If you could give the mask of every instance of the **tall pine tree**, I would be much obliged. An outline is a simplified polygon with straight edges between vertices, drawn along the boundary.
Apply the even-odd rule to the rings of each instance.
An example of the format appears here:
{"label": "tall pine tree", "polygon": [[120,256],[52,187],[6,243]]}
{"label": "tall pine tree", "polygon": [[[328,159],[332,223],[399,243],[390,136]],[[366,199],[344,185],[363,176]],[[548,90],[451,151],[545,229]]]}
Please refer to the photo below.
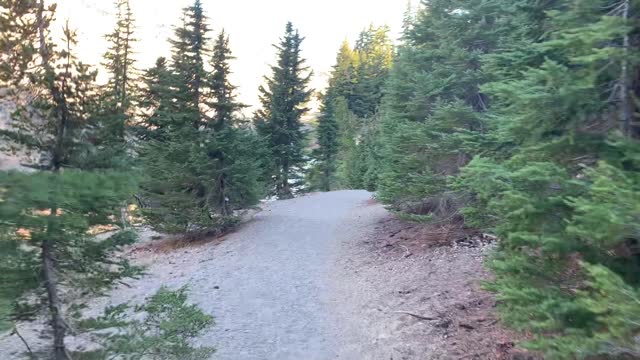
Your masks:
{"label": "tall pine tree", "polygon": [[285,33],[276,47],[278,60],[276,65],[272,67],[272,77],[265,77],[266,85],[259,88],[261,95],[262,108],[257,112],[255,122],[259,133],[267,139],[273,161],[272,173],[276,195],[280,198],[289,198],[293,196],[290,182],[303,163],[304,135],[302,128],[301,118],[309,109],[305,106],[311,95],[311,90],[307,88],[312,74],[305,65],[305,61],[301,55],[301,44],[304,38],[293,27],[292,23],[288,22],[286,26]]}
{"label": "tall pine tree", "polygon": [[214,43],[210,72],[204,67],[204,57],[209,55],[206,18],[200,2],[195,0],[194,5],[184,9],[183,25],[176,29],[173,45],[173,61],[169,64],[161,57],[154,67],[145,71],[141,103],[143,121],[138,127],[140,157],[144,174],[143,193],[144,213],[153,227],[164,232],[177,233],[207,234],[224,230],[239,220],[235,211],[256,204],[263,195],[262,157],[264,146],[254,133],[238,121],[238,112],[246,106],[236,101],[235,87],[230,82],[230,62],[233,58],[227,36],[222,32]]}
{"label": "tall pine tree", "polygon": [[492,15],[478,16],[476,11],[492,4],[483,0],[465,1],[434,1],[427,2],[410,28],[406,31],[387,85],[381,130],[382,148],[382,167],[380,175],[380,198],[384,201],[417,215],[449,217],[453,216],[460,204],[460,195],[448,189],[448,179],[458,173],[460,168],[466,165],[483,140],[483,113],[488,109],[488,99],[479,88],[486,80],[481,68],[481,56],[495,50],[498,38],[494,35],[496,20]]}
{"label": "tall pine tree", "polygon": [[[169,73],[164,71],[164,62],[157,63],[156,68],[148,71],[149,81],[157,83],[161,87],[155,98],[155,106],[147,110],[146,127],[152,131],[147,132],[148,139],[140,147],[141,162],[143,166],[144,179],[142,186],[144,199],[150,206],[144,210],[147,218],[155,228],[161,231],[173,233],[207,230],[212,220],[207,197],[207,185],[198,175],[201,164],[197,163],[196,155],[205,144],[200,128],[207,123],[203,101],[203,97],[206,92],[206,73],[204,67],[204,59],[207,54],[206,45],[208,27],[201,1],[195,0],[191,6],[184,8],[180,25],[175,28],[173,38],[169,40],[172,46],[172,60]],[[152,91],[152,84],[148,84],[146,91]],[[158,123],[163,125],[157,128],[152,123]]]}
{"label": "tall pine tree", "polygon": [[[338,130],[338,144],[336,157],[335,178],[336,185],[351,188],[365,188],[372,191],[377,189],[380,157],[379,152],[380,144],[379,137],[380,107],[383,91],[383,86],[387,79],[394,55],[394,47],[389,35],[389,28],[385,26],[377,27],[372,26],[361,32],[353,50],[346,40],[340,47],[323,102],[322,116],[320,120],[320,126],[324,122],[329,124],[336,123]],[[320,152],[333,151],[331,141],[328,146],[320,144]],[[333,168],[320,161],[321,167],[329,169],[329,173],[333,173]],[[344,104],[348,105],[346,109],[341,107]]]}
{"label": "tall pine tree", "polygon": [[181,105],[180,112],[184,122],[191,122],[196,129],[203,125],[205,121],[202,104],[202,98],[204,94],[206,73],[204,68],[205,60],[209,53],[207,46],[209,28],[202,4],[200,0],[195,0],[193,5],[185,8],[183,12],[182,25],[175,28],[175,38],[168,40],[172,46],[172,63],[177,89],[176,95]]}
{"label": "tall pine tree", "polygon": [[123,142],[125,137],[125,129],[130,112],[134,95],[135,85],[133,47],[136,41],[134,37],[134,21],[132,11],[128,0],[116,0],[116,24],[113,31],[105,36],[109,44],[109,49],[104,55],[103,67],[108,71],[109,77],[103,99],[105,115],[112,118],[105,120],[107,131],[103,136],[113,136]]}
{"label": "tall pine tree", "polygon": [[210,196],[213,200],[216,211],[224,218],[235,220],[233,216],[234,211],[255,204],[263,194],[261,179],[262,163],[261,156],[267,155],[261,152],[263,145],[255,134],[238,121],[239,111],[248,106],[236,101],[236,87],[230,83],[229,77],[231,73],[230,62],[234,58],[229,47],[229,37],[222,31],[216,39],[211,64],[213,70],[209,77],[210,94],[208,104],[214,113],[211,122],[206,131],[209,137],[207,144],[207,160],[202,160],[211,165],[207,169],[207,176],[211,178]]}

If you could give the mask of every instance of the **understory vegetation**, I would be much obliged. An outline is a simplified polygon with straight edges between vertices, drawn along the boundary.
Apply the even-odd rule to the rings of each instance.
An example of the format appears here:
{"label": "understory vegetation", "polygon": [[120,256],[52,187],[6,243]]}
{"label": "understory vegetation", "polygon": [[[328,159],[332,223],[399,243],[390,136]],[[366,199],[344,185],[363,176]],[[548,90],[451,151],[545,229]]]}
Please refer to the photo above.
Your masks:
{"label": "understory vegetation", "polygon": [[[313,74],[302,54],[303,37],[290,22],[275,45],[276,58],[260,89],[260,107],[250,116],[231,82],[232,40],[222,29],[215,33],[201,1],[196,0],[178,16],[169,42],[171,51],[145,70],[137,66],[135,17],[127,0],[116,0],[114,29],[104,35],[110,45],[98,66],[84,64],[76,55],[77,34],[68,21],[60,39],[52,34],[57,5],[46,0],[0,0],[0,98],[11,103],[10,118],[0,128],[0,151],[21,158],[21,171],[0,171],[0,329],[11,328],[13,322],[48,317],[52,358],[202,359],[211,356],[213,349],[192,347],[191,340],[213,325],[213,318],[187,302],[187,289],[161,289],[143,305],[109,308],[101,318],[83,319],[78,302],[85,296],[103,294],[123,278],[140,277],[144,271],[116,255],[138,238],[130,222],[134,216],[161,233],[200,237],[223,233],[238,223],[243,212],[268,197],[289,198],[304,190],[368,189],[393,211],[414,221],[454,222],[495,234],[500,240],[488,263],[495,277],[485,286],[495,292],[504,324],[530,335],[522,345],[553,359],[628,359],[640,357],[640,8],[639,0],[423,0],[417,8],[407,5],[400,40],[385,26],[369,26],[354,41],[340,44],[326,89],[321,93],[314,150],[303,121],[315,92],[309,86]],[[94,332],[103,346],[91,354],[70,354],[64,340],[72,327]],[[106,84],[97,82],[98,69],[106,73]]]}

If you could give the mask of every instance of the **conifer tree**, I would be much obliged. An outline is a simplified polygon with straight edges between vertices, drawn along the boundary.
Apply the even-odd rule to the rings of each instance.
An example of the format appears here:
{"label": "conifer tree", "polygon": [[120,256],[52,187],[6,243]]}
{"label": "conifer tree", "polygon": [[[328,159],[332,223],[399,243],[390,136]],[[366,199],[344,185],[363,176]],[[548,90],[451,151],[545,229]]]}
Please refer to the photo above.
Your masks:
{"label": "conifer tree", "polygon": [[435,1],[430,1],[405,33],[404,42],[392,71],[384,100],[381,199],[407,211],[436,215],[433,206],[422,208],[407,206],[447,198],[464,203],[463,213],[466,224],[496,232],[502,240],[490,265],[497,276],[489,287],[498,294],[503,319],[507,324],[534,334],[534,339],[524,345],[558,359],[592,358],[621,358],[637,356],[638,312],[638,230],[633,218],[638,212],[638,164],[633,155],[638,149],[637,105],[630,105],[638,93],[637,6],[634,2],[573,0],[556,2],[518,1]]}
{"label": "conifer tree", "polygon": [[105,104],[103,110],[105,114],[106,131],[103,136],[115,136],[120,142],[124,141],[127,118],[131,115],[130,110],[135,87],[133,49],[136,40],[133,34],[135,25],[131,8],[128,0],[116,0],[116,24],[114,30],[105,36],[109,44],[109,49],[104,55],[104,61],[103,66],[109,74],[109,78],[103,100]]}
{"label": "conifer tree", "polygon": [[290,182],[304,161],[303,152],[304,134],[302,130],[301,116],[309,110],[305,106],[311,95],[311,90],[307,89],[311,76],[301,55],[301,44],[304,38],[293,27],[292,23],[288,22],[286,27],[285,33],[276,47],[278,60],[276,65],[272,66],[272,77],[265,77],[266,85],[259,88],[261,95],[262,108],[257,112],[255,121],[259,133],[267,139],[273,161],[272,174],[274,181],[276,195],[280,198],[289,198],[293,196]]}
{"label": "conifer tree", "polygon": [[[355,136],[355,132],[349,132],[346,125],[347,119],[345,113],[336,109],[342,105],[342,99],[348,107],[349,99],[353,101],[357,76],[357,58],[346,39],[341,46],[336,57],[336,63],[333,67],[326,92],[322,97],[322,101],[317,133],[319,147],[313,152],[317,161],[318,179],[317,187],[328,192],[337,180],[334,175],[337,169],[338,157],[341,145],[339,124],[344,122],[342,131],[344,136]],[[349,150],[342,148],[343,152]]]}
{"label": "conifer tree", "polygon": [[136,41],[133,35],[134,29],[133,15],[128,0],[117,0],[116,5],[116,24],[113,31],[105,36],[109,44],[109,48],[103,56],[103,67],[109,75],[107,83],[97,95],[98,101],[91,121],[97,132],[92,141],[95,150],[90,159],[87,159],[87,166],[90,162],[94,168],[114,168],[129,169],[132,165],[130,141],[128,139],[128,132],[133,114],[133,100],[135,96],[135,74],[133,54],[133,47]]}
{"label": "conifer tree", "polygon": [[210,97],[213,101],[209,101],[208,106],[214,111],[213,122],[213,128],[218,131],[228,127],[232,126],[237,117],[237,112],[248,106],[236,101],[236,96],[235,92],[237,87],[231,84],[229,78],[231,72],[229,62],[236,58],[232,54],[229,45],[229,38],[223,30],[216,39],[213,50],[213,55],[211,63],[213,71],[210,77],[209,84],[211,91]]}
{"label": "conifer tree", "polygon": [[630,86],[640,70],[637,64],[629,68],[639,43],[627,40],[637,36],[637,11],[626,12],[632,2],[575,0],[560,4],[538,4],[530,9],[526,28],[530,30],[529,47],[517,46],[521,39],[509,40],[515,45],[503,54],[489,58],[491,67],[510,58],[522,59],[501,72],[504,76],[485,86],[487,92],[496,99],[496,110],[492,122],[500,141],[498,145],[503,151],[490,152],[482,158],[475,158],[464,170],[459,187],[473,190],[474,202],[465,210],[469,220],[492,228],[504,239],[492,265],[497,277],[492,287],[504,301],[501,310],[506,323],[536,333],[536,338],[526,346],[543,351],[551,358],[568,359],[579,357],[623,358],[637,353],[638,313],[635,309],[639,300],[638,279],[637,225],[631,219],[637,212],[639,166],[630,154],[638,151],[638,127],[627,128],[628,104],[623,98],[638,96],[638,85]]}
{"label": "conifer tree", "polygon": [[432,210],[440,211],[440,207],[428,206],[431,201],[455,204],[459,196],[447,188],[448,177],[456,174],[470,159],[482,138],[483,120],[482,114],[488,109],[488,98],[478,88],[486,80],[480,66],[480,56],[495,50],[497,38],[491,35],[495,30],[495,21],[489,16],[477,16],[476,11],[488,4],[483,1],[438,1],[434,0],[425,5],[411,29],[405,35],[387,86],[381,130],[383,144],[381,148],[383,163],[380,176],[380,197],[385,201],[421,215],[450,216],[451,214],[434,214]]}
{"label": "conifer tree", "polygon": [[142,83],[138,91],[140,95],[136,105],[140,112],[139,116],[144,120],[134,126],[136,137],[143,142],[153,139],[160,140],[167,131],[172,123],[174,109],[173,98],[173,90],[171,87],[173,79],[173,75],[165,57],[159,57],[156,61],[154,66],[146,70],[142,76],[141,81]]}
{"label": "conifer tree", "polygon": [[[145,210],[146,217],[155,228],[163,232],[176,233],[206,229],[211,219],[207,198],[207,186],[198,176],[198,168],[202,165],[195,162],[195,155],[205,143],[199,128],[207,124],[202,99],[206,89],[204,63],[208,27],[200,0],[195,0],[192,5],[183,9],[182,24],[174,29],[174,38],[170,39],[172,47],[172,60],[169,74],[164,72],[164,63],[160,62],[156,64],[156,68],[148,71],[149,80],[158,84],[162,90],[154,100],[157,108],[148,109],[148,122],[145,126],[152,129],[149,140],[141,144],[140,152],[144,175],[142,186],[145,199],[150,205]],[[164,124],[159,129],[153,123]],[[149,86],[146,91],[154,91]],[[166,110],[161,107],[167,106]]]}
{"label": "conifer tree", "polygon": [[[0,213],[3,220],[0,224],[0,245],[3,249],[2,272],[11,280],[2,284],[2,292],[17,296],[15,316],[24,316],[26,309],[46,303],[53,341],[53,357],[57,360],[68,359],[64,341],[67,328],[64,312],[65,305],[70,299],[63,297],[61,286],[98,290],[112,283],[123,275],[133,275],[134,269],[127,264],[110,258],[111,251],[134,239],[129,233],[118,233],[105,241],[94,241],[87,231],[93,226],[113,224],[119,213],[121,204],[131,190],[131,180],[120,174],[83,170],[83,159],[91,146],[86,140],[93,130],[88,126],[92,108],[94,72],[74,57],[75,32],[65,26],[62,45],[55,44],[51,39],[49,27],[54,17],[55,5],[46,6],[43,0],[36,2],[4,3],[1,13],[14,16],[15,22],[24,28],[17,33],[24,35],[19,42],[12,41],[14,28],[0,28],[1,43],[14,45],[6,50],[9,58],[22,57],[29,67],[4,67],[2,78],[9,86],[8,93],[15,101],[20,111],[16,112],[10,127],[2,131],[3,140],[17,148],[30,150],[40,158],[38,162],[26,165],[42,170],[34,173],[14,172],[0,173]],[[20,297],[26,292],[46,301],[29,302],[32,296]],[[41,95],[35,100],[29,96],[34,92]]]}
{"label": "conifer tree", "polygon": [[314,156],[318,162],[319,178],[319,186],[322,191],[331,191],[333,180],[337,160],[336,156],[338,152],[339,141],[338,126],[334,112],[335,101],[331,93],[326,93],[323,97],[323,102],[320,109],[321,114],[318,120],[318,149],[314,150]]}
{"label": "conifer tree", "polygon": [[172,47],[172,65],[177,88],[176,94],[179,98],[179,103],[183,104],[180,112],[184,122],[190,121],[197,130],[205,121],[202,105],[202,98],[204,94],[206,73],[204,67],[205,59],[209,53],[206,46],[208,39],[209,26],[200,0],[195,0],[191,6],[185,8],[183,12],[182,26],[176,28],[174,38],[169,40]]}
{"label": "conifer tree", "polygon": [[137,40],[133,37],[134,25],[133,14],[128,0],[117,0],[116,5],[116,25],[113,31],[105,36],[110,45],[109,49],[104,56],[105,62],[103,65],[110,75],[107,87],[115,109],[126,112],[131,105],[131,98],[134,88],[134,71],[133,46]]}
{"label": "conifer tree", "polygon": [[377,113],[382,97],[382,87],[387,78],[388,72],[393,60],[393,44],[389,36],[390,30],[388,26],[377,27],[371,26],[361,33],[356,43],[354,50],[358,57],[357,79],[354,91],[354,97],[350,106],[351,110],[356,115],[361,118],[368,118]]}
{"label": "conifer tree", "polygon": [[255,135],[238,122],[238,112],[247,106],[236,101],[235,86],[231,84],[229,78],[231,71],[229,62],[234,59],[230,50],[228,36],[222,31],[217,38],[213,49],[212,66],[213,70],[209,78],[210,94],[208,104],[214,112],[211,124],[206,132],[210,138],[206,162],[212,164],[208,172],[213,184],[210,190],[210,197],[214,199],[216,211],[224,218],[233,219],[233,211],[248,206],[254,205],[262,194],[261,177],[260,178],[261,166],[261,144]]}
{"label": "conifer tree", "polygon": [[212,72],[206,73],[202,58],[208,54],[206,41],[208,26],[200,2],[196,1],[193,6],[184,9],[183,25],[177,29],[173,43],[173,60],[170,65],[162,58],[157,61],[155,66],[145,72],[140,106],[143,112],[138,134],[141,141],[139,149],[144,176],[143,189],[144,214],[154,228],[164,232],[202,234],[223,231],[238,221],[235,211],[255,204],[263,194],[262,177],[262,142],[238,121],[238,112],[246,106],[236,101],[235,87],[229,82],[231,53],[227,36],[222,32],[215,43],[211,64]]}

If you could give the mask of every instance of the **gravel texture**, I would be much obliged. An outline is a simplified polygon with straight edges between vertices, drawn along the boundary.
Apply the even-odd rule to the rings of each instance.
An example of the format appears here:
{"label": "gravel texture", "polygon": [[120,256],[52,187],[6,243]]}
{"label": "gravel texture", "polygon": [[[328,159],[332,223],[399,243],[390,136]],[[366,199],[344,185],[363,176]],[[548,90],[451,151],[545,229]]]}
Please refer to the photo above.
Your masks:
{"label": "gravel texture", "polygon": [[[348,239],[359,230],[350,225],[350,216],[356,208],[371,198],[371,194],[365,191],[339,191],[329,193],[313,194],[294,199],[267,203],[259,213],[233,233],[215,241],[167,251],[158,251],[158,246],[136,248],[129,254],[135,263],[148,265],[148,275],[113,290],[109,296],[89,300],[87,315],[97,315],[107,306],[128,301],[138,303],[164,285],[175,288],[188,284],[190,288],[190,300],[215,317],[216,324],[197,343],[218,348],[212,359],[227,360],[284,360],[291,359],[324,360],[337,358],[348,333],[348,326],[334,315],[342,298],[334,296],[332,284],[338,280],[336,268],[342,239]],[[42,324],[18,324],[21,333],[36,351],[49,343],[41,337]],[[23,348],[16,336],[0,337],[0,353],[3,359],[18,359]],[[66,342],[72,350],[92,347],[84,339],[69,337]],[[154,234],[142,234],[149,238]]]}

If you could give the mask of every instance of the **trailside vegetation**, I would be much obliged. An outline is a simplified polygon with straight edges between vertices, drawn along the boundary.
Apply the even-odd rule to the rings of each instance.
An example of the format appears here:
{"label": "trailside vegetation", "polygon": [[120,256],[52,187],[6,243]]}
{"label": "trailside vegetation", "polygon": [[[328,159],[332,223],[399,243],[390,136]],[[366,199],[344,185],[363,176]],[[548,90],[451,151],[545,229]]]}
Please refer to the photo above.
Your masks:
{"label": "trailside vegetation", "polygon": [[523,346],[542,352],[550,359],[600,358],[636,358],[639,354],[640,253],[638,224],[640,184],[638,100],[640,93],[639,2],[622,0],[508,1],[432,1],[425,2],[415,18],[411,17],[389,77],[382,103],[379,198],[395,209],[429,220],[464,219],[466,225],[494,232],[501,240],[489,264],[496,277],[487,286],[496,293],[504,323],[533,335]]}

